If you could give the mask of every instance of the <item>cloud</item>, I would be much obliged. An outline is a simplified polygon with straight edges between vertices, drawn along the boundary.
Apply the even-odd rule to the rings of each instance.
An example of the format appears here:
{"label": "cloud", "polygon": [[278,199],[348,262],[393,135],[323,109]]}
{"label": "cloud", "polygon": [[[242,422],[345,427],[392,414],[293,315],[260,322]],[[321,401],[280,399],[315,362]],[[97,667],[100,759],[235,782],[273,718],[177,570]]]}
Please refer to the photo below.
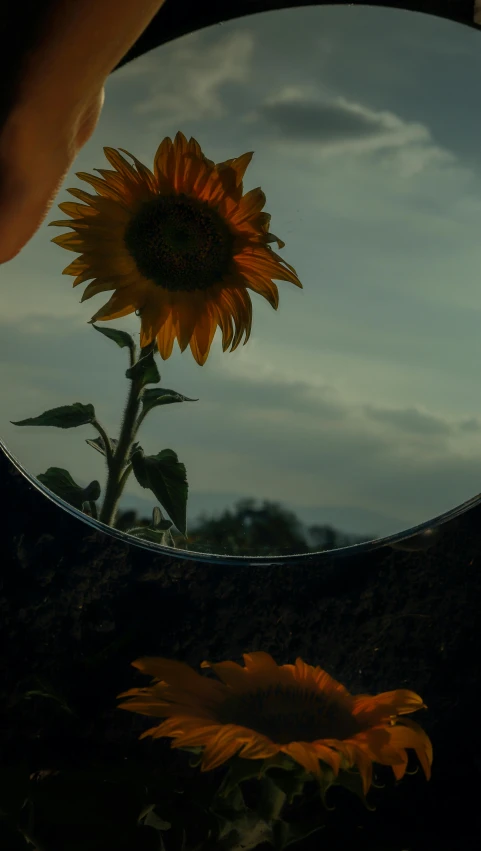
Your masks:
{"label": "cloud", "polygon": [[[405,432],[414,434],[434,437],[443,435],[448,436],[453,433],[453,426],[444,419],[440,417],[422,411],[415,407],[408,407],[401,409],[391,409],[377,408],[370,405],[364,406],[364,411],[368,418]],[[463,430],[467,430],[465,423],[458,426]]]}
{"label": "cloud", "polygon": [[285,151],[295,141],[298,154],[304,156],[307,151],[323,157],[372,156],[390,163],[394,155],[402,172],[412,174],[424,169],[429,164],[453,164],[456,160],[454,154],[435,143],[427,126],[419,122],[408,121],[389,111],[382,110],[378,111],[340,96],[335,97],[322,95],[311,84],[285,87],[274,95],[266,99],[260,109],[246,116],[248,121],[263,124],[269,135],[273,135]]}
{"label": "cloud", "polygon": [[262,112],[264,120],[287,138],[315,141],[322,144],[353,139],[358,139],[378,134],[380,130],[379,116],[357,107],[348,104],[342,100],[318,102],[297,96],[297,89],[287,88],[276,98],[265,103]]}
{"label": "cloud", "polygon": [[162,50],[137,60],[122,68],[111,77],[113,82],[137,81],[148,75],[148,95],[136,103],[133,111],[140,115],[156,113],[162,122],[180,123],[208,118],[219,118],[225,116],[228,110],[222,98],[222,88],[228,84],[245,83],[248,79],[254,44],[253,36],[248,32],[238,31],[210,42],[202,32],[164,46]]}
{"label": "cloud", "polygon": [[461,431],[469,433],[478,432],[481,430],[481,421],[476,418],[472,417],[462,421],[459,425],[459,428]]}

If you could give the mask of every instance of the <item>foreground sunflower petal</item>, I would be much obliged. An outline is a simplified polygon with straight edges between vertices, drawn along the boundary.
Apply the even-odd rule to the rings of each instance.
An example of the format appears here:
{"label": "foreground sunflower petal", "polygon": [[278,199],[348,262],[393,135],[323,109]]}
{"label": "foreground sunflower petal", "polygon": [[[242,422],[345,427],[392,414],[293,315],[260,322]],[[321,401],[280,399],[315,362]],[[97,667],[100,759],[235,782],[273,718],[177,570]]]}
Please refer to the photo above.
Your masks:
{"label": "foreground sunflower petal", "polygon": [[223,351],[233,351],[244,337],[244,345],[249,338],[252,322],[252,304],[248,290],[258,293],[277,310],[279,295],[274,279],[303,287],[294,269],[270,248],[270,243],[285,244],[269,232],[270,215],[262,211],[266,200],[260,187],[243,194],[243,178],[252,157],[252,152],[216,164],[205,157],[197,141],[178,132],[173,141],[168,137],[160,143],[152,171],[124,149],[118,149],[132,159],[131,164],[114,147],[103,148],[111,169],[96,169],[101,176],[80,172],[77,176],[91,185],[97,194],[70,188],[69,193],[84,203],[64,202],[58,206],[72,219],[51,221],[51,225],[71,228],[72,232],[55,237],[52,242],[81,255],[66,267],[62,273],[75,276],[74,286],[92,279],[82,300],[108,290],[114,291],[109,301],[97,311],[91,321],[108,321],[138,311],[141,319],[141,345],[146,346],[156,338],[159,352],[164,360],[170,357],[176,339],[182,352],[189,346],[198,365],[206,363],[217,328],[221,330]]}
{"label": "foreground sunflower petal", "polygon": [[213,663],[204,661],[200,667],[211,669],[219,679],[204,677],[184,663],[162,658],[143,658],[132,663],[138,670],[155,677],[150,687],[132,688],[117,697],[129,697],[119,708],[167,719],[163,723],[144,732],[141,737],[172,737],[172,747],[199,746],[204,747],[201,770],[211,770],[226,762],[236,754],[248,759],[265,759],[284,753],[315,777],[322,778],[323,766],[329,766],[336,777],[340,770],[356,767],[362,779],[364,795],[371,787],[373,763],[391,766],[397,780],[404,775],[408,761],[407,748],[415,751],[426,777],[430,778],[433,755],[431,742],[421,727],[404,715],[426,706],[418,695],[405,689],[378,694],[354,696],[319,666],[311,666],[298,657],[294,665],[277,665],[269,653],[258,651],[244,654],[244,666],[232,661]]}

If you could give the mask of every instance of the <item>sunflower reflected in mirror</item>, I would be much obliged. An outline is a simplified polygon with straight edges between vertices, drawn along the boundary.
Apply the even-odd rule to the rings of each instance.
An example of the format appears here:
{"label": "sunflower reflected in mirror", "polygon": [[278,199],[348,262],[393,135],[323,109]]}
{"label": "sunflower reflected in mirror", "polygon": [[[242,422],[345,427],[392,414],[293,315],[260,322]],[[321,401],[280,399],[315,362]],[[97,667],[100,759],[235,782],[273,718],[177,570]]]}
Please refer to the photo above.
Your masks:
{"label": "sunflower reflected in mirror", "polygon": [[[431,741],[420,725],[405,716],[426,707],[420,695],[405,688],[376,694],[354,695],[319,666],[313,666],[297,658],[295,664],[277,665],[270,653],[258,651],[243,654],[244,667],[233,661],[214,663],[204,661],[200,667],[211,670],[215,677],[201,675],[184,662],[156,657],[143,657],[132,663],[140,672],[154,678],[150,686],[130,689],[118,695],[123,701],[118,708],[164,720],[140,734],[140,738],[171,738],[171,748],[194,750],[201,773],[227,767],[212,807],[238,789],[239,807],[230,809],[231,829],[242,830],[247,818],[251,827],[267,822],[270,826],[265,839],[272,839],[281,821],[289,833],[289,822],[284,814],[284,805],[292,802],[291,795],[305,795],[308,784],[317,784],[317,794],[326,806],[326,793],[332,786],[341,786],[357,795],[369,809],[366,797],[373,783],[373,766],[390,766],[396,782],[401,780],[407,772],[409,750],[414,750],[426,779],[430,780],[433,752]],[[257,802],[271,801],[273,811],[250,812],[241,795],[244,782],[253,779],[261,785],[251,798]]]}
{"label": "sunflower reflected in mirror", "polygon": [[148,346],[156,337],[160,356],[166,360],[171,354],[175,338],[183,352],[189,344],[196,362],[205,364],[217,326],[221,329],[223,350],[233,350],[251,335],[252,305],[248,290],[260,293],[276,310],[280,299],[273,278],[302,286],[294,269],[269,247],[275,241],[281,249],[285,244],[269,232],[270,215],[262,211],[267,199],[259,187],[243,195],[243,177],[252,157],[251,153],[217,164],[207,159],[194,139],[188,140],[180,131],[173,140],[165,138],[155,154],[153,172],[128,153],[134,164],[130,164],[113,148],[104,148],[105,154],[113,170],[100,169],[101,178],[83,172],[77,175],[94,187],[97,196],[74,188],[68,191],[85,204],[68,202],[58,205],[73,220],[50,222],[55,225],[72,227],[73,233],[57,236],[51,241],[81,255],[62,272],[75,277],[74,286],[93,279],[84,292],[82,301],[104,291],[115,290],[108,303],[93,316],[90,322],[111,320],[139,310],[141,320],[141,347]]}
{"label": "sunflower reflected in mirror", "polygon": [[130,383],[125,411],[118,438],[108,436],[91,404],[75,403],[46,411],[42,415],[13,423],[21,426],[44,425],[68,428],[91,424],[99,434],[87,443],[106,457],[107,481],[102,506],[98,507],[102,487],[97,480],[82,488],[64,468],[52,467],[36,477],[61,498],[108,525],[115,525],[120,499],[131,472],[142,487],[151,490],[159,504],[153,511],[151,524],[127,530],[140,538],[173,546],[180,536],[187,540],[187,471],[172,448],[147,457],[136,439],[142,421],[152,409],[168,404],[195,400],[171,389],[147,387],[161,382],[155,358],[158,352],[164,361],[171,357],[176,339],[181,353],[189,346],[194,359],[201,366],[206,363],[217,328],[221,330],[222,350],[231,352],[250,338],[253,317],[250,290],[264,297],[277,310],[280,296],[274,279],[303,287],[294,268],[272,249],[272,243],[283,249],[284,243],[270,231],[270,216],[264,209],[266,198],[260,187],[243,193],[243,179],[253,152],[216,164],[204,155],[197,141],[178,132],[173,141],[168,137],[161,142],[154,158],[153,171],[120,147],[133,163],[129,163],[115,148],[103,148],[111,169],[95,169],[101,177],[80,171],[77,176],[92,186],[96,195],[74,187],[67,191],[82,203],[64,202],[58,207],[71,218],[49,223],[72,229],[51,241],[80,255],[62,271],[74,278],[73,287],[89,282],[80,301],[113,290],[110,300],[91,317],[90,324],[109,321],[135,313],[140,317],[140,353],[129,333],[115,329],[92,326],[129,353],[130,364],[126,376]]}

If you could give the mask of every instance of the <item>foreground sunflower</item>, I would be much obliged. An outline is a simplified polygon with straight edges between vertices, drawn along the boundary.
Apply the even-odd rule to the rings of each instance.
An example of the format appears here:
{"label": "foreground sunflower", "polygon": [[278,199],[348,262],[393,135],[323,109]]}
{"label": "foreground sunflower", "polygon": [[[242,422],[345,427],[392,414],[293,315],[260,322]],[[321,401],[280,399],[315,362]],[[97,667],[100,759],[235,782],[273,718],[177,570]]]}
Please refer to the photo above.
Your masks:
{"label": "foreground sunflower", "polygon": [[182,662],[160,658],[141,658],[132,663],[138,670],[155,678],[150,687],[134,688],[120,694],[119,698],[130,697],[119,708],[168,719],[143,733],[141,737],[172,737],[172,747],[204,747],[201,771],[214,769],[235,755],[248,759],[269,759],[279,753],[286,754],[315,776],[321,777],[323,763],[331,767],[336,777],[340,771],[356,766],[361,776],[365,795],[372,783],[372,762],[392,766],[396,779],[403,778],[408,760],[406,748],[415,750],[427,779],[431,778],[432,744],[420,726],[408,719],[399,717],[425,707],[421,698],[412,691],[401,689],[372,696],[366,695],[355,696],[318,666],[314,667],[297,658],[295,663],[278,666],[267,652],[244,653],[245,668],[232,661],[216,663],[203,662],[201,668],[211,668],[221,681],[204,677]]}
{"label": "foreground sunflower", "polygon": [[90,321],[107,321],[138,311],[141,319],[141,347],[147,347],[156,337],[159,352],[164,360],[170,357],[175,339],[183,352],[189,344],[195,360],[202,366],[206,361],[217,326],[221,329],[223,350],[235,350],[244,335],[246,343],[251,331],[252,305],[248,289],[259,293],[277,310],[279,299],[278,290],[272,279],[285,280],[302,287],[295,270],[269,247],[275,241],[280,249],[285,244],[269,232],[270,215],[262,211],[267,198],[259,187],[243,194],[243,177],[252,157],[252,152],[217,164],[205,157],[197,141],[178,132],[173,142],[168,136],[163,140],[155,155],[153,172],[125,150],[119,149],[133,160],[133,166],[113,148],[104,148],[105,156],[114,170],[96,169],[102,177],[80,172],[77,176],[95,188],[96,195],[77,189],[69,189],[70,194],[85,203],[64,202],[58,206],[73,220],[53,221],[51,225],[71,228],[73,232],[55,237],[52,241],[65,248],[80,254],[62,273],[75,276],[73,287],[92,279],[84,291],[82,301],[104,291],[115,290],[110,299]]}

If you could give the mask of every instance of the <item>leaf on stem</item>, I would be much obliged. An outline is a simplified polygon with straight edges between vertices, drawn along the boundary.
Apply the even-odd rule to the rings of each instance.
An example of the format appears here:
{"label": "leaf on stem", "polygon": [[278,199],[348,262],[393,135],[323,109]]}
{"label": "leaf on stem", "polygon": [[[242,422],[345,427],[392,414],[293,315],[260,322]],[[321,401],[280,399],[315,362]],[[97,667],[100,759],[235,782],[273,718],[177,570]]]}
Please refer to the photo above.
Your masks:
{"label": "leaf on stem", "polygon": [[135,344],[133,339],[129,333],[120,330],[109,328],[103,328],[92,324],[93,328],[115,342],[116,342],[119,347],[128,347],[133,353],[135,350]]}
{"label": "leaf on stem", "polygon": [[165,509],[179,531],[185,536],[186,532],[186,512],[188,489],[185,465],[179,461],[176,453],[170,449],[165,449],[156,455],[146,456],[140,448],[132,456],[132,466],[135,477],[141,486],[152,490],[158,501]]}
{"label": "leaf on stem", "polygon": [[153,510],[151,523],[147,526],[134,527],[128,530],[128,534],[132,535],[139,538],[167,546],[172,541],[171,536],[167,534],[173,525],[172,521],[163,517],[160,508],[156,506]]}
{"label": "leaf on stem", "polygon": [[172,527],[173,523],[169,520],[163,517],[161,510],[157,505],[153,510],[152,515],[152,520],[150,526],[150,528],[159,530],[164,531],[168,530]]}
{"label": "leaf on stem", "polygon": [[144,415],[154,408],[159,406],[178,402],[191,401],[198,401],[198,399],[192,399],[172,390],[165,388],[153,388],[144,391],[142,398],[143,414]]}
{"label": "leaf on stem", "polygon": [[274,848],[279,851],[306,838],[325,827],[325,817],[322,811],[320,813],[305,819],[300,824],[296,823],[289,823],[284,820],[275,821],[272,826]]}
{"label": "leaf on stem", "polygon": [[84,502],[96,501],[100,497],[101,489],[99,482],[95,480],[84,488],[78,485],[73,479],[68,471],[64,469],[55,467],[49,467],[45,473],[37,475],[37,479],[51,491],[69,504],[81,510]]}
{"label": "leaf on stem", "polygon": [[20,426],[52,426],[62,428],[72,428],[91,423],[95,418],[95,411],[93,405],[89,404],[85,405],[77,402],[70,405],[57,407],[46,411],[37,417],[11,423]]}
{"label": "leaf on stem", "polygon": [[[105,452],[104,443],[101,437],[99,437],[92,439],[86,439],[86,443],[99,452],[105,456]],[[118,444],[118,440],[114,438],[109,438],[113,452],[115,452]],[[139,445],[136,441],[132,446],[129,455],[130,460],[131,455],[139,449]]]}
{"label": "leaf on stem", "polygon": [[132,367],[127,370],[125,374],[128,379],[140,381],[141,387],[143,387],[147,384],[155,384],[159,382],[161,378],[156,364],[154,360],[154,355],[153,351],[150,351],[138,360]]}

